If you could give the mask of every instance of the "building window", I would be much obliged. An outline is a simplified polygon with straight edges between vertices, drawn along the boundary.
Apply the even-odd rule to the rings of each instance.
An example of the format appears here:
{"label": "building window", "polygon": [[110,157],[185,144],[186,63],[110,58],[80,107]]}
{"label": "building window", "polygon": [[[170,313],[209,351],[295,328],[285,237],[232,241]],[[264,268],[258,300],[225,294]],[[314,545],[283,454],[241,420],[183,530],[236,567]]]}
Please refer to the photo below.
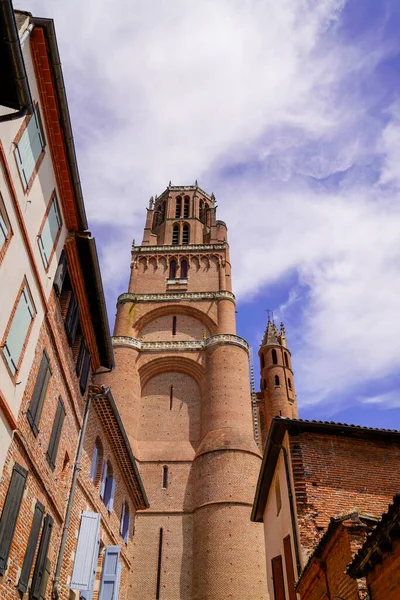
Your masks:
{"label": "building window", "polygon": [[3,575],[7,569],[8,558],[16,527],[16,525],[22,501],[28,475],[28,471],[15,462],[12,473],[1,516],[0,525],[0,575]]}
{"label": "building window", "polygon": [[189,244],[190,236],[190,231],[188,223],[183,226],[182,240],[182,244],[186,244],[185,245]]}
{"label": "building window", "polygon": [[274,377],[274,382],[275,386],[280,386],[280,382],[279,377],[280,376],[276,375]]}
{"label": "building window", "polygon": [[277,353],[275,349],[272,349],[271,354],[272,358],[272,362],[274,365],[278,364],[277,357]]}
{"label": "building window", "polygon": [[284,362],[286,367],[290,367],[289,366],[288,356],[286,352],[284,352]]}
{"label": "building window", "polygon": [[158,226],[161,222],[161,219],[159,211],[155,211],[154,213],[153,222],[153,230],[158,227]]}
{"label": "building window", "polygon": [[164,201],[161,205],[161,222],[163,222],[165,218],[165,211],[166,205]]}
{"label": "building window", "polygon": [[272,564],[272,571],[274,592],[275,600],[285,600],[285,594],[284,579],[282,562],[282,558],[280,555],[273,558],[271,562]]}
{"label": "building window", "polygon": [[1,193],[0,194],[0,261],[4,254],[7,246],[12,236],[12,231]]}
{"label": "building window", "polygon": [[275,489],[276,509],[276,515],[279,515],[282,505],[281,493],[280,486],[280,481],[278,476],[277,475],[275,482]]}
{"label": "building window", "polygon": [[5,340],[3,341],[2,348],[4,358],[11,373],[14,377],[18,370],[19,370],[28,336],[36,313],[28,286],[24,281],[16,306],[15,311],[8,329]]}
{"label": "building window", "polygon": [[182,279],[187,279],[188,271],[188,263],[186,259],[181,260],[180,277]]}
{"label": "building window", "polygon": [[184,218],[188,218],[189,216],[190,205],[190,201],[189,197],[185,197],[184,202],[184,215],[183,213]]}
{"label": "building window", "polygon": [[177,327],[177,317],[175,316],[173,316],[172,323],[172,335],[174,336],[176,335]]}
{"label": "building window", "polygon": [[120,531],[121,536],[126,544],[128,544],[130,525],[129,504],[126,502],[122,504],[121,512]]}
{"label": "building window", "polygon": [[79,533],[77,544],[75,551],[75,557],[70,586],[71,589],[77,589],[81,592],[80,596],[88,599],[92,598],[96,574],[96,570],[100,546],[100,514],[95,512],[86,511],[82,511]]}
{"label": "building window", "polygon": [[91,356],[87,349],[84,338],[82,337],[76,365],[76,373],[79,378],[80,391],[82,395],[85,393],[87,386],[90,371],[91,363]]}
{"label": "building window", "polygon": [[120,546],[106,546],[104,554],[103,566],[98,600],[114,600],[118,599],[121,578],[122,564],[119,559],[120,557]]}
{"label": "building window", "polygon": [[291,380],[292,379],[288,378],[288,387],[291,391],[292,389],[292,385]]}
{"label": "building window", "polygon": [[162,485],[163,489],[166,489],[168,486],[168,468],[167,466],[163,466],[163,476]]}
{"label": "building window", "polygon": [[163,528],[160,528],[159,533],[159,538],[158,559],[157,570],[156,591],[156,600],[160,600],[161,577],[162,557],[163,532]]}
{"label": "building window", "polygon": [[59,397],[55,418],[54,420],[48,448],[46,455],[46,457],[51,469],[54,470],[56,465],[56,460],[63,424],[66,414],[64,404],[61,397]]}
{"label": "building window", "polygon": [[34,112],[30,118],[28,123],[15,149],[15,157],[19,169],[21,180],[24,190],[28,188],[34,175],[37,165],[45,146],[45,141],[38,107],[36,105]]}
{"label": "building window", "polygon": [[175,218],[179,218],[181,217],[182,199],[181,197],[177,197],[176,200],[176,205]]}
{"label": "building window", "polygon": [[48,209],[46,218],[41,231],[38,237],[38,243],[44,265],[46,270],[48,269],[55,247],[62,225],[61,215],[56,195],[54,194]]}
{"label": "building window", "polygon": [[99,438],[96,438],[93,450],[91,467],[90,472],[90,478],[93,482],[96,485],[100,479],[101,472],[101,468],[103,457],[103,447],[101,442]]}
{"label": "building window", "polygon": [[45,507],[37,500],[35,507],[31,528],[25,553],[22,568],[17,587],[20,592],[25,593],[28,589],[29,580],[38,541],[42,524]]}
{"label": "building window", "polygon": [[199,206],[199,217],[200,221],[203,221],[204,211],[203,201],[201,199]]}
{"label": "building window", "polygon": [[169,279],[174,279],[176,278],[177,264],[176,260],[174,259],[170,261],[169,270]]}
{"label": "building window", "polygon": [[289,600],[296,600],[295,581],[294,567],[293,560],[292,552],[290,534],[283,539],[284,553],[286,572],[287,584],[289,595]]}
{"label": "building window", "polygon": [[69,295],[69,299],[68,308],[64,324],[68,340],[71,347],[74,343],[80,320],[79,315],[79,305],[74,292],[71,290]]}
{"label": "building window", "polygon": [[113,477],[113,470],[111,465],[109,461],[108,462],[104,462],[103,469],[102,479],[100,491],[100,495],[107,509],[110,513],[113,511],[113,507],[115,495],[116,483],[115,479]]}
{"label": "building window", "polygon": [[174,389],[172,384],[170,387],[170,410],[172,410],[173,406],[173,399]]}
{"label": "building window", "polygon": [[178,245],[179,243],[179,225],[177,224],[176,223],[173,227],[172,244],[174,245]]}
{"label": "building window", "polygon": [[27,418],[35,436],[37,436],[39,432],[39,425],[49,381],[52,374],[49,357],[44,349],[35,385],[27,412]]}
{"label": "building window", "polygon": [[264,390],[267,389],[267,383],[265,379],[261,380],[263,381],[263,388]]}
{"label": "building window", "polygon": [[53,519],[48,513],[44,519],[41,537],[31,584],[30,591],[30,597],[36,600],[38,600],[46,597],[46,588],[51,569],[51,564],[48,558],[48,553],[53,526]]}
{"label": "building window", "polygon": [[261,368],[262,370],[265,366],[265,361],[264,354],[261,354],[260,358]]}

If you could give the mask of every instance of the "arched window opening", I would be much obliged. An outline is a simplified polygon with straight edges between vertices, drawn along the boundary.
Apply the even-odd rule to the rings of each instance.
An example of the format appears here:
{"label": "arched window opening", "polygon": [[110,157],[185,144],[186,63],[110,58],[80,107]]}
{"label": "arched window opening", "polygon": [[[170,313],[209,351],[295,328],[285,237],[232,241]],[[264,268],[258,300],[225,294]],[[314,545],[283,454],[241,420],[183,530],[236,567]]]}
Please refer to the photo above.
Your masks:
{"label": "arched window opening", "polygon": [[120,534],[126,544],[128,544],[129,535],[130,527],[130,523],[129,506],[127,502],[122,503],[121,513],[120,530]]}
{"label": "arched window opening", "polygon": [[261,368],[263,369],[265,366],[265,359],[264,354],[261,354],[260,358]]}
{"label": "arched window opening", "polygon": [[175,259],[174,259],[170,261],[169,270],[169,279],[174,279],[176,278],[177,264]]}
{"label": "arched window opening", "polygon": [[183,213],[184,218],[188,218],[189,216],[190,205],[190,201],[189,197],[185,197],[184,200],[184,215]]}
{"label": "arched window opening", "polygon": [[179,218],[181,217],[182,203],[182,199],[181,197],[177,197],[176,200],[176,205],[175,218]]}
{"label": "arched window opening", "polygon": [[292,385],[291,380],[292,379],[288,378],[288,387],[291,391],[292,389]]}
{"label": "arched window opening", "polygon": [[159,225],[160,219],[160,213],[157,211],[155,211],[153,219],[153,229],[154,229]]}
{"label": "arched window opening", "polygon": [[182,244],[189,244],[189,225],[187,224],[186,223],[183,227],[182,240]]}
{"label": "arched window opening", "polygon": [[174,389],[172,384],[170,387],[170,410],[172,410],[173,406],[173,399]]}
{"label": "arched window opening", "polygon": [[168,486],[168,468],[167,466],[163,466],[163,478],[162,485],[163,489],[166,489]]}
{"label": "arched window opening", "polygon": [[274,382],[275,386],[280,386],[280,382],[279,377],[280,376],[276,375],[274,377]]}
{"label": "arched window opening", "polygon": [[111,463],[108,461],[104,462],[103,469],[101,485],[100,490],[100,495],[107,509],[110,513],[113,511],[114,497],[115,499],[116,482],[113,476],[113,469]]}
{"label": "arched window opening", "polygon": [[288,356],[286,352],[284,352],[284,358],[285,366],[288,367],[289,367],[289,365]]}
{"label": "arched window opening", "polygon": [[173,226],[172,243],[174,245],[178,245],[179,243],[179,225],[177,224]]}
{"label": "arched window opening", "polygon": [[201,199],[199,206],[199,217],[200,221],[203,221],[204,211],[204,204],[202,200]]}
{"label": "arched window opening", "polygon": [[183,279],[187,279],[188,271],[188,263],[186,259],[184,259],[181,261],[180,278]]}
{"label": "arched window opening", "polygon": [[263,379],[263,389],[265,390],[267,387],[267,383],[265,379]]}
{"label": "arched window opening", "polygon": [[272,349],[271,354],[272,358],[272,362],[275,366],[278,363],[277,358],[277,353],[275,349]]}
{"label": "arched window opening", "polygon": [[172,334],[173,336],[176,335],[177,325],[177,317],[175,316],[173,316],[172,325]]}
{"label": "arched window opening", "polygon": [[99,438],[96,438],[93,450],[91,467],[90,472],[90,478],[96,486],[100,479],[103,460],[103,447],[101,442]]}

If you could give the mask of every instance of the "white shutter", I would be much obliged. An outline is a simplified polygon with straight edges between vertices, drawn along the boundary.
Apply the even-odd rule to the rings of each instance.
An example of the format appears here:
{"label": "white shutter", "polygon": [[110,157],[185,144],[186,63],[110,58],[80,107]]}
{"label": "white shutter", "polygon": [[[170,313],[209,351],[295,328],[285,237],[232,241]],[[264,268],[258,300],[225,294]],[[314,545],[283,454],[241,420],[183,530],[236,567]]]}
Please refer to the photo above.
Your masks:
{"label": "white shutter", "polygon": [[53,249],[56,238],[62,224],[57,199],[54,195],[41,235],[39,237],[39,248],[41,252],[43,261],[46,268],[48,267],[51,253]]}
{"label": "white shutter", "polygon": [[17,370],[17,367],[26,337],[28,330],[35,313],[26,286],[23,289],[23,290],[14,315],[12,322],[3,351],[8,365],[12,373],[15,374]]}
{"label": "white shutter", "polygon": [[115,600],[115,593],[119,594],[117,589],[119,565],[120,546],[107,546],[105,550],[102,574],[99,598],[99,600]]}
{"label": "white shutter", "polygon": [[83,511],[82,514],[79,534],[75,557],[74,565],[70,588],[76,590],[88,590],[93,589],[95,575],[98,557],[100,536],[100,514],[87,511]]}

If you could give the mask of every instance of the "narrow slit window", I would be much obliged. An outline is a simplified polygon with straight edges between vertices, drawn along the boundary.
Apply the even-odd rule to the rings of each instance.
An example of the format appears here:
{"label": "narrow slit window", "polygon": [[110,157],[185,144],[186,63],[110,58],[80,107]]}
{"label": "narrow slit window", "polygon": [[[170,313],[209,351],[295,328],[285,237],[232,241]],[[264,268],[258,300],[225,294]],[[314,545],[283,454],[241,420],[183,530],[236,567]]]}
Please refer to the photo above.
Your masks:
{"label": "narrow slit window", "polygon": [[203,221],[204,210],[203,201],[200,201],[199,210],[199,217],[200,221]]}
{"label": "narrow slit window", "polygon": [[265,379],[263,379],[263,389],[265,390],[267,387],[267,383]]}
{"label": "narrow slit window", "polygon": [[179,225],[175,224],[173,228],[172,243],[174,245],[178,245],[179,243]]}
{"label": "narrow slit window", "polygon": [[292,385],[291,380],[292,379],[288,378],[288,387],[291,391],[292,389]]}
{"label": "narrow slit window", "polygon": [[189,216],[190,205],[190,201],[189,197],[185,197],[184,202],[184,218],[188,218]]}
{"label": "narrow slit window", "polygon": [[288,367],[289,367],[289,365],[288,356],[286,352],[284,352],[284,358],[285,366]]}
{"label": "narrow slit window", "polygon": [[181,217],[182,199],[179,197],[177,197],[176,200],[176,207],[175,218],[179,218]]}
{"label": "narrow slit window", "polygon": [[280,382],[278,374],[277,376],[276,374],[274,378],[275,386],[280,386]]}
{"label": "narrow slit window", "polygon": [[175,316],[173,316],[172,325],[172,335],[176,335],[177,325],[177,317]]}
{"label": "narrow slit window", "polygon": [[182,244],[186,244],[185,245],[189,244],[190,235],[189,226],[190,225],[186,224],[183,227],[182,240]]}
{"label": "narrow slit window", "polygon": [[275,349],[272,349],[271,354],[272,358],[272,362],[275,366],[278,363],[277,358],[277,353]]}
{"label": "narrow slit window", "polygon": [[264,354],[261,354],[260,358],[261,366],[262,370],[265,366],[265,361]]}
{"label": "narrow slit window", "polygon": [[168,486],[168,468],[167,466],[163,466],[163,481],[162,485],[163,489],[166,489]]}
{"label": "narrow slit window", "polygon": [[172,410],[173,406],[173,399],[174,389],[172,385],[170,387],[170,410]]}
{"label": "narrow slit window", "polygon": [[187,279],[188,271],[188,264],[186,259],[183,259],[181,262],[181,267],[180,278],[183,279]]}
{"label": "narrow slit window", "polygon": [[175,260],[171,260],[169,268],[169,279],[174,279],[176,278],[177,264]]}
{"label": "narrow slit window", "polygon": [[156,592],[156,600],[160,600],[161,575],[162,558],[162,554],[163,532],[163,528],[160,528],[159,533],[159,539],[158,558],[157,571]]}

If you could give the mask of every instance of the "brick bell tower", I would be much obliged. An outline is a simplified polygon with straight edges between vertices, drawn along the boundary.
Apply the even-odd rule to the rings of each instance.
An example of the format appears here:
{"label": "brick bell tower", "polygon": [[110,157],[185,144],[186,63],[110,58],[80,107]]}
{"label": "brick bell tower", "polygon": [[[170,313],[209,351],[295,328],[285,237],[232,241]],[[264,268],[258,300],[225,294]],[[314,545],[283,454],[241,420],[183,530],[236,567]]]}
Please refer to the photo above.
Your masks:
{"label": "brick bell tower", "polygon": [[129,291],[119,297],[114,339],[116,370],[104,379],[111,386],[136,457],[150,503],[150,509],[136,516],[136,531],[132,540],[134,572],[131,583],[131,597],[137,600],[259,600],[267,598],[263,532],[257,525],[250,522],[250,515],[261,459],[254,437],[248,366],[248,344],[236,335],[235,300],[231,290],[231,269],[226,224],[216,218],[215,198],[199,188],[196,181],[196,186],[169,186],[158,198],[150,200],[142,244],[133,245]]}
{"label": "brick bell tower", "polygon": [[280,416],[290,418],[298,418],[298,413],[291,360],[291,354],[287,346],[284,324],[282,322],[279,330],[273,322],[269,319],[259,352],[261,377],[260,385],[262,393],[257,396],[263,400],[263,405],[261,409],[264,415],[265,425],[263,436],[263,440],[266,437],[272,418],[276,416]]}

